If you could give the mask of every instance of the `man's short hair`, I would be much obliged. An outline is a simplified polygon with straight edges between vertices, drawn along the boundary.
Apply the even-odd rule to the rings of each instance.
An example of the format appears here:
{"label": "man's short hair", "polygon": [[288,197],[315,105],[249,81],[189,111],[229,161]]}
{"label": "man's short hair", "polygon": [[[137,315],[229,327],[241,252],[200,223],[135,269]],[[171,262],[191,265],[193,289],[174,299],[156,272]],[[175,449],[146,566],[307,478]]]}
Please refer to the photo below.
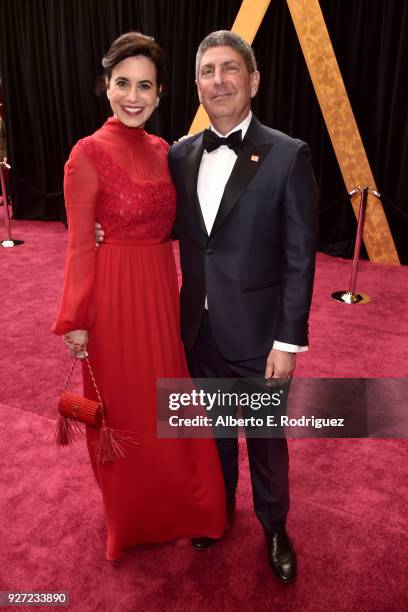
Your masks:
{"label": "man's short hair", "polygon": [[252,47],[239,35],[228,30],[220,30],[211,33],[203,39],[199,46],[196,56],[196,79],[199,75],[199,69],[202,57],[208,49],[221,46],[226,46],[230,47],[240,54],[244,60],[249,73],[250,74],[257,70],[256,58]]}

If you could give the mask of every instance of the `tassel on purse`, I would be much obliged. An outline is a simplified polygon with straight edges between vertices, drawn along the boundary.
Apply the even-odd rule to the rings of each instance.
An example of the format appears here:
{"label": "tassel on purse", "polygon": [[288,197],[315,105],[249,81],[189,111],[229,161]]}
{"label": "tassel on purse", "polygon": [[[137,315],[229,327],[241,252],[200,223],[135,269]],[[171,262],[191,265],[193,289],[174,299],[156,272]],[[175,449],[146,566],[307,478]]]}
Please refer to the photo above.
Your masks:
{"label": "tassel on purse", "polygon": [[95,379],[88,357],[85,357],[98,400],[93,400],[71,392],[67,388],[78,358],[75,358],[67,377],[64,389],[58,401],[59,416],[55,432],[55,440],[58,446],[67,446],[71,444],[80,436],[85,435],[80,423],[89,427],[100,430],[94,458],[97,463],[106,463],[126,456],[126,447],[132,448],[139,444],[134,437],[134,432],[119,431],[108,427],[106,423],[102,400]]}

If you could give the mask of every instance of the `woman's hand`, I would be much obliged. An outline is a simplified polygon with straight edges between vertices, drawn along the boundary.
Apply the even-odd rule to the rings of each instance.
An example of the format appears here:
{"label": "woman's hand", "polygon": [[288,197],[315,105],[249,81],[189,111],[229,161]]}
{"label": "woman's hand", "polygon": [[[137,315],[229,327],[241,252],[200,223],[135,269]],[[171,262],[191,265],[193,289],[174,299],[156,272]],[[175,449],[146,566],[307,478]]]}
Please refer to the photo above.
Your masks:
{"label": "woman's hand", "polygon": [[63,338],[65,343],[69,348],[71,357],[75,357],[80,359],[84,359],[88,355],[87,351],[88,337],[88,332],[85,330],[76,330],[66,333]]}
{"label": "woman's hand", "polygon": [[97,248],[101,245],[104,240],[104,232],[100,223],[95,223],[95,244]]}

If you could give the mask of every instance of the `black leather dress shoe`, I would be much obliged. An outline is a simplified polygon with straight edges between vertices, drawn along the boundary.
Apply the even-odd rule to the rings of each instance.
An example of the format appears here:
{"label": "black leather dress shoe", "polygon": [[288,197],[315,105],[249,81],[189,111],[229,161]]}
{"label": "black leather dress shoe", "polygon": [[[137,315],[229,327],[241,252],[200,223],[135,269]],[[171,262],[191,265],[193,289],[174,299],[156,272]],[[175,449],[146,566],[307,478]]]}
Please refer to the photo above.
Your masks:
{"label": "black leather dress shoe", "polygon": [[[200,550],[204,550],[208,548],[220,540],[207,537],[201,537],[199,538],[192,538],[192,545],[195,549]],[[235,514],[236,506],[236,501],[235,496],[232,501],[227,503],[227,507],[226,510],[228,522],[231,523],[234,518]]]}
{"label": "black leather dress shoe", "polygon": [[267,543],[269,564],[271,569],[280,580],[286,583],[292,582],[296,578],[297,565],[296,554],[289,538],[285,530],[283,529],[275,533],[265,532]]}
{"label": "black leather dress shoe", "polygon": [[206,549],[208,548],[220,540],[207,537],[201,537],[199,538],[193,538],[192,541],[192,546],[196,549],[201,551]]}

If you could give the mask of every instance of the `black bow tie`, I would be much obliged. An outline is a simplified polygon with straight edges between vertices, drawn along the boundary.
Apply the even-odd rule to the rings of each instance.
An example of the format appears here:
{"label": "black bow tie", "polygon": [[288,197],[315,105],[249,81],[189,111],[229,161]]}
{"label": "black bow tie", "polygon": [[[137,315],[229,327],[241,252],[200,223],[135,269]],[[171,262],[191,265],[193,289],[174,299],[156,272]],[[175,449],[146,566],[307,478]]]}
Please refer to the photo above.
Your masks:
{"label": "black bow tie", "polygon": [[213,131],[205,128],[203,135],[203,145],[207,152],[211,152],[215,150],[219,147],[223,145],[227,146],[232,149],[237,155],[242,146],[242,131],[238,130],[230,134],[227,138],[220,137]]}

